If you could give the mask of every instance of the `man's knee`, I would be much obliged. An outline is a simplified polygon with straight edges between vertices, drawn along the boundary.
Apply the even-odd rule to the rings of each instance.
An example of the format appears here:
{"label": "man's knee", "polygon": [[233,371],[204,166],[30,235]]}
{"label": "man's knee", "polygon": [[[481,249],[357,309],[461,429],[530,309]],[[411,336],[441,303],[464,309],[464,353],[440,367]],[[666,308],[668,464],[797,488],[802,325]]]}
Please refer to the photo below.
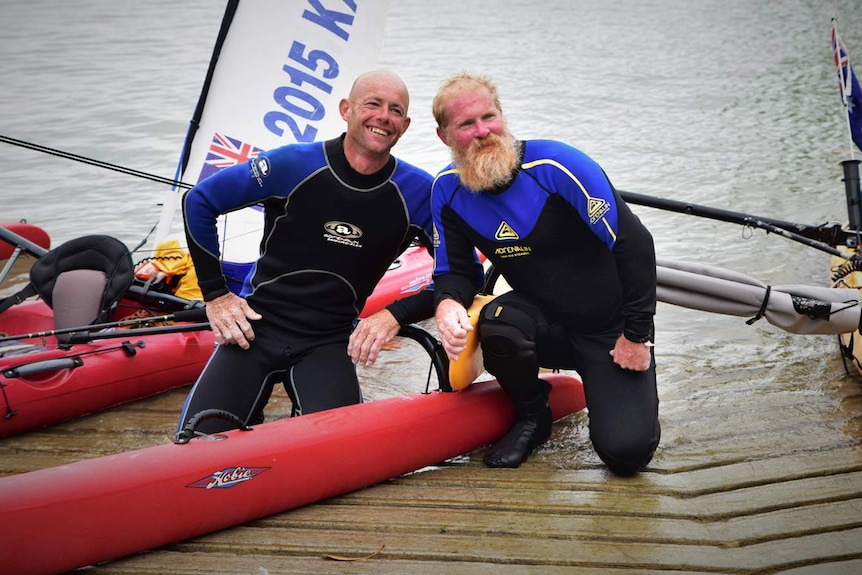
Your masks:
{"label": "man's knee", "polygon": [[654,429],[641,433],[622,433],[618,430],[614,433],[603,434],[591,431],[590,435],[594,448],[601,459],[615,475],[626,477],[634,475],[644,468],[651,460],[659,443],[660,435],[660,424],[656,420]]}
{"label": "man's knee", "polygon": [[494,374],[496,369],[513,362],[521,362],[535,356],[536,348],[534,339],[537,328],[536,324],[526,313],[508,306],[498,306],[492,302],[484,309],[478,325],[479,335],[485,365],[489,372]]}

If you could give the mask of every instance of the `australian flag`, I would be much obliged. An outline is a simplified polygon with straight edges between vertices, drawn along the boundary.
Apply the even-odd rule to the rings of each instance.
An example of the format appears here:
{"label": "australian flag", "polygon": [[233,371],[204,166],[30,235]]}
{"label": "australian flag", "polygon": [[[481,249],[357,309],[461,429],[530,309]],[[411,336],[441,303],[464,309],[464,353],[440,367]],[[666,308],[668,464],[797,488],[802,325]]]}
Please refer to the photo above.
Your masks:
{"label": "australian flag", "polygon": [[[252,145],[219,133],[215,133],[200,173],[199,182],[224,168],[238,164],[245,163],[250,159],[258,156],[263,150]],[[859,112],[862,113],[862,107]]]}
{"label": "australian flag", "polygon": [[842,100],[846,110],[852,139],[856,146],[862,149],[862,90],[852,69],[846,49],[838,34],[834,19],[833,21],[832,32],[832,44],[834,59],[837,71]]}

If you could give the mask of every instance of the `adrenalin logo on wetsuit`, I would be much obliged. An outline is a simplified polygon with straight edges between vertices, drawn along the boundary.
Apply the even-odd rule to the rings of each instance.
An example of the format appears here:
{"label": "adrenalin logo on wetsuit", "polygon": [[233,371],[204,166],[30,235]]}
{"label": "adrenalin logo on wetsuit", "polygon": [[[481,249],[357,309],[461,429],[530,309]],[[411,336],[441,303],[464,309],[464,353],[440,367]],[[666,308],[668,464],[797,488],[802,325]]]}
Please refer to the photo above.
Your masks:
{"label": "adrenalin logo on wetsuit", "polygon": [[253,177],[257,180],[259,186],[263,187],[263,178],[267,177],[270,173],[270,164],[267,158],[263,157],[250,158],[250,165]]}
{"label": "adrenalin logo on wetsuit", "polygon": [[520,239],[519,235],[506,221],[501,221],[501,222],[495,234],[495,239],[500,240],[515,240]]}
{"label": "adrenalin logo on wetsuit", "polygon": [[[502,258],[509,258],[528,255],[532,252],[530,246],[513,245],[508,245],[495,248],[494,254]],[[495,239],[499,241],[514,240],[520,239],[519,234],[505,221],[502,220],[495,234]]]}
{"label": "adrenalin logo on wetsuit", "polygon": [[594,224],[610,210],[610,205],[606,200],[599,198],[588,198],[588,211],[590,223]]}
{"label": "adrenalin logo on wetsuit", "polygon": [[257,467],[247,468],[239,466],[237,467],[228,468],[215,472],[209,476],[196,481],[187,485],[186,487],[193,488],[213,489],[214,488],[229,488],[252,479],[256,476],[270,469],[270,467]]}
{"label": "adrenalin logo on wetsuit", "polygon": [[363,231],[353,224],[340,221],[329,221],[324,224],[325,233],[324,238],[329,241],[357,248],[361,248],[362,244],[356,240],[363,235]]}

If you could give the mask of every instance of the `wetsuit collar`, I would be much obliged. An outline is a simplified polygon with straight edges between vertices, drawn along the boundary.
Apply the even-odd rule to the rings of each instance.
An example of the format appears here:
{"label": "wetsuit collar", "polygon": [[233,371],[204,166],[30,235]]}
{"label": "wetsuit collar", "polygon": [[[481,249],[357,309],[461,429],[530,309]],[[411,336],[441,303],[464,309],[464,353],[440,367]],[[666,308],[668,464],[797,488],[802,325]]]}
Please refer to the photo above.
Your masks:
{"label": "wetsuit collar", "polygon": [[349,186],[361,189],[371,189],[376,188],[390,179],[395,170],[397,161],[391,154],[386,165],[380,170],[372,174],[361,174],[351,167],[346,157],[343,143],[347,134],[343,133],[340,137],[329,140],[324,143],[328,163],[335,174]]}

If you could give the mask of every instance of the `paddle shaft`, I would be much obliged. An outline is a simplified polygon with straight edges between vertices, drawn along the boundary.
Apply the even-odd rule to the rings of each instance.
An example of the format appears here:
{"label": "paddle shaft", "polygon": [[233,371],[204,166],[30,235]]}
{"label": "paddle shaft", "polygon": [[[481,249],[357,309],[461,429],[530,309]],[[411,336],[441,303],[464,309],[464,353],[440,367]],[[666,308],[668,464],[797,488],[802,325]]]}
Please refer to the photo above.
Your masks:
{"label": "paddle shaft", "polygon": [[748,226],[757,227],[820,250],[847,259],[848,255],[833,247],[839,244],[854,246],[858,243],[857,231],[845,230],[838,224],[815,226],[797,223],[722,209],[624,191],[619,191],[620,196],[628,203],[650,207]]}
{"label": "paddle shaft", "polygon": [[[194,309],[178,311],[167,315],[131,319],[90,325],[59,329],[0,337],[0,342],[24,339],[39,338],[67,334],[93,334],[97,331],[104,329],[128,327],[153,322],[180,321],[198,321],[206,318],[205,307],[194,308]],[[148,328],[144,328],[135,331],[136,334],[143,334]],[[90,337],[87,341],[96,337]]]}
{"label": "paddle shaft", "polygon": [[73,344],[84,343],[98,339],[107,339],[130,338],[151,335],[156,335],[185,332],[210,330],[212,326],[207,322],[202,323],[182,324],[166,326],[137,329],[133,331],[99,332],[94,332],[86,331],[74,333],[70,336],[68,343]]}

